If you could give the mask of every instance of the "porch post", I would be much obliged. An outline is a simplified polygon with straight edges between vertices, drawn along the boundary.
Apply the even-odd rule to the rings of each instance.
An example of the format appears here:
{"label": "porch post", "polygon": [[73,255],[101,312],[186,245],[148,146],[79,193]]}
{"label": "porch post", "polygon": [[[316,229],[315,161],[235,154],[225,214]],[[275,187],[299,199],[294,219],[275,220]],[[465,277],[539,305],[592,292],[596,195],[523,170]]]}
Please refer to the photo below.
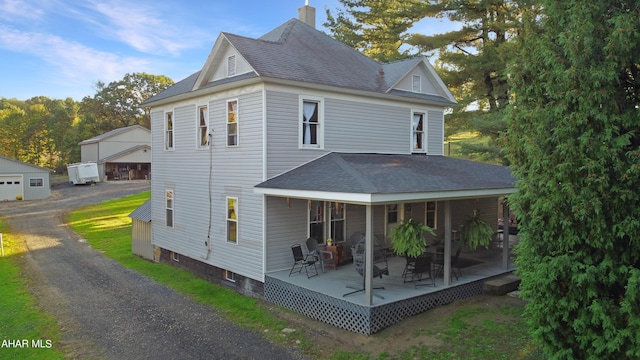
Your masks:
{"label": "porch post", "polygon": [[445,233],[444,256],[444,271],[443,275],[444,279],[444,286],[449,286],[451,283],[451,233],[452,228],[451,219],[451,208],[449,200],[445,200],[444,205],[444,227]]}
{"label": "porch post", "polygon": [[372,305],[373,289],[373,281],[372,277],[373,271],[373,255],[374,251],[373,230],[373,213],[371,204],[366,204],[366,220],[365,239],[366,243],[365,262],[366,266],[365,267],[364,280],[365,278],[365,301],[366,305]]}
{"label": "porch post", "polygon": [[502,247],[503,251],[502,252],[502,264],[504,269],[507,270],[509,269],[509,240],[510,236],[509,232],[510,218],[509,207],[507,203],[506,198],[503,202],[503,226]]}

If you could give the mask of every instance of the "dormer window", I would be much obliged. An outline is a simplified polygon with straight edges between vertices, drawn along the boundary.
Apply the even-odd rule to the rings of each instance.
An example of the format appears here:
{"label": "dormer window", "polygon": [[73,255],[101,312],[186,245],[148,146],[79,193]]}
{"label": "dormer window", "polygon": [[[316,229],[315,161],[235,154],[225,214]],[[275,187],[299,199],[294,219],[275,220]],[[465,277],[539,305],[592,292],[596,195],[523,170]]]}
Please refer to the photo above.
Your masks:
{"label": "dormer window", "polygon": [[412,78],[412,88],[413,92],[422,92],[421,85],[421,76],[419,75],[413,75]]}
{"label": "dormer window", "polygon": [[228,57],[227,66],[227,75],[228,77],[233,76],[236,74],[236,56],[234,55]]}

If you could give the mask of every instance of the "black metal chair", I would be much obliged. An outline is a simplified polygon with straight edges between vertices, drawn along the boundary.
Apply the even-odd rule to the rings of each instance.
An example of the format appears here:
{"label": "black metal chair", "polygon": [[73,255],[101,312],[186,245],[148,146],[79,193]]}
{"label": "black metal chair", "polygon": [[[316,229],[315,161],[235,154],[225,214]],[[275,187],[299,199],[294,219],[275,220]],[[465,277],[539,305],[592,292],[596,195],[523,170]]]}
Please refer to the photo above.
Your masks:
{"label": "black metal chair", "polygon": [[306,240],[306,245],[310,255],[312,255],[316,261],[316,262],[320,263],[322,272],[325,273],[325,264],[333,264],[335,270],[335,262],[332,251],[321,250],[316,246],[318,245],[317,240],[311,237]]}
{"label": "black metal chair", "polygon": [[[432,272],[432,255],[424,254],[414,259],[415,261],[411,274],[410,272],[411,278],[409,281],[413,282],[415,287],[426,285],[428,284],[419,283],[419,282],[426,279],[430,279],[433,286],[435,287],[435,278]],[[405,282],[407,282],[406,279],[405,277]]]}
{"label": "black metal chair", "polygon": [[[298,268],[297,273],[300,273],[304,267],[304,269],[308,278],[319,275],[318,274],[316,266],[316,261],[313,255],[310,254],[304,255],[302,248],[300,244],[295,244],[291,247],[294,259],[294,263],[290,271],[290,277],[296,268]],[[311,265],[316,273],[311,275],[310,276],[308,269]]]}
{"label": "black metal chair", "polygon": [[[460,246],[454,255],[451,259],[451,272],[455,277],[457,281],[459,279],[458,274],[462,277],[461,269],[459,268],[458,263],[462,248]],[[444,270],[444,258],[442,253],[436,253],[437,257],[433,264],[437,267],[436,276],[442,275]]]}
{"label": "black metal chair", "polygon": [[[347,285],[347,288],[354,289],[355,291],[344,294],[343,297],[360,292],[364,292],[366,279],[365,278],[366,254],[366,243],[365,239],[361,239],[358,243],[352,250],[354,266],[357,272],[361,275],[363,280],[362,287],[351,286]],[[389,276],[388,263],[383,253],[374,253],[373,277],[381,277],[385,275]],[[374,293],[372,294],[384,300],[384,297],[379,294]],[[384,287],[373,287],[374,290],[384,289]]]}

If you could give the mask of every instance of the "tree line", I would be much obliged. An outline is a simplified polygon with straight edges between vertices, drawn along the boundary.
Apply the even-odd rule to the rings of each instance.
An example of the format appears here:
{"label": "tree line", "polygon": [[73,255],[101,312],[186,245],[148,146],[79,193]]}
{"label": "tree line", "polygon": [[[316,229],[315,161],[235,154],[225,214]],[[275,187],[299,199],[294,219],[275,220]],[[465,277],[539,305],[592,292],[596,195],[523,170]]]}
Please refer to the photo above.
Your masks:
{"label": "tree line", "polygon": [[150,128],[150,117],[149,110],[141,105],[143,101],[172,85],[174,81],[166,76],[141,73],[125,74],[123,79],[106,84],[102,82],[97,82],[95,95],[84,97],[80,102],[70,98],[62,100],[39,96],[24,100],[0,98],[0,155],[63,172],[66,168],[66,164],[80,161],[80,151],[79,142],[118,128],[137,125]]}

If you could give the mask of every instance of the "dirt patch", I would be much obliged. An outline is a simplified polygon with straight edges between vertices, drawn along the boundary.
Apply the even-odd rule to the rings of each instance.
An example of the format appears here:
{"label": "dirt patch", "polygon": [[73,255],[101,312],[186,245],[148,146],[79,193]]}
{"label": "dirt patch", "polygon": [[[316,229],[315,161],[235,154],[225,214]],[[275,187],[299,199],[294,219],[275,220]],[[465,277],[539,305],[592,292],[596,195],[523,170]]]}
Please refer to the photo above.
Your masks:
{"label": "dirt patch", "polygon": [[304,332],[314,347],[311,351],[320,358],[340,350],[347,352],[369,353],[375,355],[385,352],[389,354],[395,354],[403,351],[413,346],[424,346],[435,349],[445,345],[438,335],[449,326],[448,322],[454,313],[465,308],[484,309],[489,316],[475,316],[467,318],[471,326],[478,325],[490,318],[498,322],[514,320],[511,315],[501,313],[498,309],[508,305],[524,306],[524,301],[516,297],[510,296],[499,296],[479,295],[464,300],[456,301],[448,305],[440,306],[418,315],[406,319],[373,335],[369,336],[354,333],[296,314],[277,308],[269,308],[274,314]]}

